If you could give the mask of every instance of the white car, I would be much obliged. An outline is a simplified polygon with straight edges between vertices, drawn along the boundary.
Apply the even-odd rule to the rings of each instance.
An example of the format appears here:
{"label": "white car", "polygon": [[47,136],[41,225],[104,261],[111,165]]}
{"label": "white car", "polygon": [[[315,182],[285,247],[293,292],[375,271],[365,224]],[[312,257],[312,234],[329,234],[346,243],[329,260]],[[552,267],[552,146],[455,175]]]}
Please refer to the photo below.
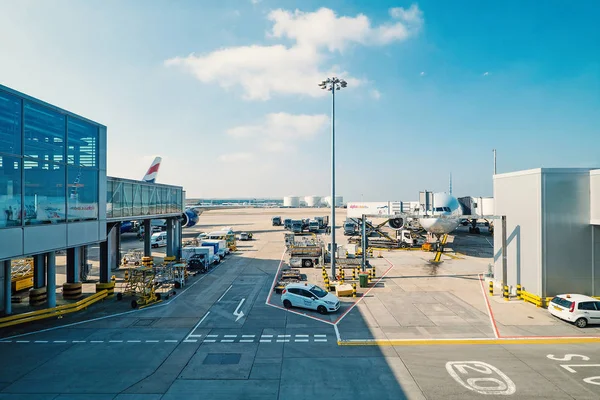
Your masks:
{"label": "white car", "polygon": [[319,313],[324,314],[337,311],[340,307],[339,299],[334,295],[315,285],[306,283],[291,283],[286,286],[282,292],[282,303],[285,308],[298,307],[305,308],[318,311]]}
{"label": "white car", "polygon": [[596,324],[600,323],[600,301],[588,296],[579,294],[562,294],[554,297],[548,305],[548,310],[550,314],[556,317],[574,323],[578,328],[583,328],[590,324]]}

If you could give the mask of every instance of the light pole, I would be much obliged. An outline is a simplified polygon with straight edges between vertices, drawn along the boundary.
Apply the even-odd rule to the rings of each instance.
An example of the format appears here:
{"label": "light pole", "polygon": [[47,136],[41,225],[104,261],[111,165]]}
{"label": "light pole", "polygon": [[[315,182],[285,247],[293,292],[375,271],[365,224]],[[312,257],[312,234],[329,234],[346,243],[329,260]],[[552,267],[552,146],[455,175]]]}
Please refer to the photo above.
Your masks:
{"label": "light pole", "polygon": [[336,264],[335,259],[336,253],[335,230],[335,202],[336,204],[335,195],[335,91],[347,87],[347,82],[336,77],[332,77],[322,81],[319,85],[320,89],[331,91],[332,95],[332,110],[331,133],[331,222],[330,220],[331,228],[331,275],[333,279],[336,275]]}

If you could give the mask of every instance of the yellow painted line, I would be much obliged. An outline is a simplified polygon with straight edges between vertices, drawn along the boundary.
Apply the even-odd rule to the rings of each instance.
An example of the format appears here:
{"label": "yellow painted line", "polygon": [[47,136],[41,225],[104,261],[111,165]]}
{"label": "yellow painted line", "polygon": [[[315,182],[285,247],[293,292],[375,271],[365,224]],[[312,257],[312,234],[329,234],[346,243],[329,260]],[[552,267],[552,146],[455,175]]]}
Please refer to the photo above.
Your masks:
{"label": "yellow painted line", "polygon": [[400,339],[396,340],[392,339],[352,340],[344,340],[336,342],[340,346],[411,346],[434,345],[507,345],[530,344],[566,344],[589,343],[600,343],[600,337],[568,337],[546,338],[534,338],[527,337],[523,338],[488,339],[486,338],[474,339]]}

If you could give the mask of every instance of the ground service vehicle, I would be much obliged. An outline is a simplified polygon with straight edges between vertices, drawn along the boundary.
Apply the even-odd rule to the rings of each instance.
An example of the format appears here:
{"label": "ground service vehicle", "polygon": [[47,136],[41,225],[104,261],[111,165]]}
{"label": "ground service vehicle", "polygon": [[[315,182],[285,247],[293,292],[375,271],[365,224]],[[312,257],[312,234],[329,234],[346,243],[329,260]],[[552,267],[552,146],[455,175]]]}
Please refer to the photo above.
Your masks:
{"label": "ground service vehicle", "polygon": [[151,245],[151,247],[159,247],[166,246],[167,244],[167,236],[166,232],[159,232],[152,234],[150,241]]}
{"label": "ground service vehicle", "polygon": [[356,234],[357,230],[357,226],[354,222],[346,221],[343,226],[344,230],[344,235],[346,236],[350,236]]}
{"label": "ground service vehicle", "polygon": [[226,241],[222,239],[208,239],[203,241],[204,244],[205,242],[212,243],[217,243],[218,247],[217,253],[220,255],[222,252],[223,256],[224,256],[230,253],[230,250],[228,246]]}
{"label": "ground service vehicle", "polygon": [[319,229],[323,229],[327,228],[329,220],[329,216],[319,216],[314,218],[316,219],[314,220],[318,221],[319,225]]}
{"label": "ground service vehicle", "polygon": [[222,249],[219,253],[219,247],[218,243],[203,241],[200,244],[200,246],[209,246],[213,248],[213,251],[215,255],[218,255],[220,260],[222,260],[223,259],[225,255],[223,250]]}
{"label": "ground service vehicle", "polygon": [[550,302],[548,306],[548,310],[550,314],[560,319],[574,323],[578,328],[583,328],[590,324],[600,324],[600,301],[588,296],[579,294],[562,294],[554,297]]}
{"label": "ground service vehicle", "polygon": [[231,251],[235,251],[236,247],[236,238],[233,231],[230,227],[229,229],[218,231],[210,232],[208,235],[208,239],[215,240],[225,240],[227,248],[226,251],[227,255]]}
{"label": "ground service vehicle", "polygon": [[320,226],[319,227],[319,222],[315,220],[310,220],[308,228],[309,232],[313,232],[315,233],[319,232]]}
{"label": "ground service vehicle", "polygon": [[277,216],[272,218],[272,226],[281,226],[282,222],[281,217]]}
{"label": "ground service vehicle", "polygon": [[[188,260],[188,264],[190,265],[190,269],[208,270],[212,264],[219,264],[220,258],[214,254],[214,250],[212,246],[199,246],[195,247],[187,246],[182,248],[182,258]],[[191,259],[195,259],[193,263],[189,263]]]}
{"label": "ground service vehicle", "polygon": [[247,241],[249,240],[249,236],[247,232],[241,232],[240,235],[240,240],[243,241]]}
{"label": "ground service vehicle", "polygon": [[403,248],[422,246],[425,242],[425,239],[420,236],[415,234],[410,230],[403,230],[401,231],[397,231],[397,238],[400,242],[400,247]]}
{"label": "ground service vehicle", "polygon": [[340,301],[336,296],[315,285],[304,283],[290,283],[282,290],[282,302],[285,308],[300,307],[318,311],[320,314],[324,314],[337,311],[340,307]]}
{"label": "ground service vehicle", "polygon": [[302,233],[304,226],[303,221],[299,220],[293,220],[291,224],[291,231],[294,233]]}
{"label": "ground service vehicle", "polygon": [[284,219],[284,228],[287,230],[291,230],[292,220],[292,219],[287,218],[289,219]]}

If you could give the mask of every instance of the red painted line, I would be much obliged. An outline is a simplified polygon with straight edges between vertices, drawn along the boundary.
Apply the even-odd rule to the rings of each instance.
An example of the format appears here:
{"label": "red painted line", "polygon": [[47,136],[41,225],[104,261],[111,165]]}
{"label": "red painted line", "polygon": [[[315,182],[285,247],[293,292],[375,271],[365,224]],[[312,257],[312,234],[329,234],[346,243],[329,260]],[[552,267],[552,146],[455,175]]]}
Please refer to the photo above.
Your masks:
{"label": "red painted line", "polygon": [[483,278],[481,274],[480,273],[479,277],[482,290],[482,294],[483,294],[487,309],[489,314],[488,314],[491,321],[494,332],[496,338],[502,338],[499,333],[493,314],[493,312],[486,293]]}
{"label": "red painted line", "polygon": [[347,310],[337,319],[334,321],[334,325],[337,325],[341,320],[344,317],[364,298],[365,298],[368,293],[381,281],[394,266],[391,262],[384,257],[383,257],[390,266],[373,285],[371,288],[370,288]]}

